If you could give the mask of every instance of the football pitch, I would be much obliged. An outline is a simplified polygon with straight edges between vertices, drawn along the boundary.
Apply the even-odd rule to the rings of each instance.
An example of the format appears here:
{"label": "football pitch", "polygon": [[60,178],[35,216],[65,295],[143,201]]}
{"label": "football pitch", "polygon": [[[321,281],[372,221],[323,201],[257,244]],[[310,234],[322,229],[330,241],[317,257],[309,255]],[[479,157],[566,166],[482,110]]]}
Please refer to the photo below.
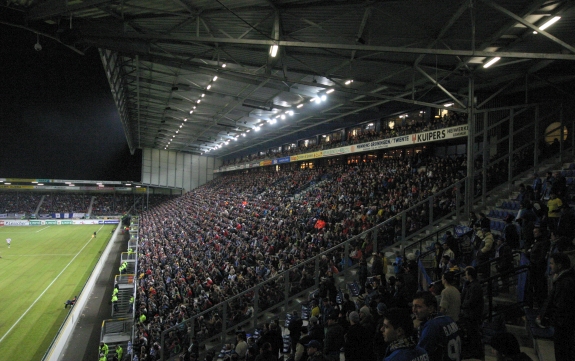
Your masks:
{"label": "football pitch", "polygon": [[[71,308],[64,309],[65,301],[79,294],[109,240],[116,225],[52,225],[54,226],[0,227],[0,295],[0,360],[41,360]],[[11,245],[9,249],[5,238],[11,238]],[[98,231],[96,239],[91,237],[94,231]]]}

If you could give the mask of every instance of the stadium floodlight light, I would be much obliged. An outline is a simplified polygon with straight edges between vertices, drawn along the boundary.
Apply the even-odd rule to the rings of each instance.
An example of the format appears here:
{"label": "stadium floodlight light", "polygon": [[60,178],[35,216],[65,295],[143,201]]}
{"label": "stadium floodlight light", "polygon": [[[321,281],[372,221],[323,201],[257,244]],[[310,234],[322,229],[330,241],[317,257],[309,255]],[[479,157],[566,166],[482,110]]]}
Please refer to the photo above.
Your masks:
{"label": "stadium floodlight light", "polygon": [[552,18],[539,27],[539,30],[544,30],[546,29],[555,23],[562,18],[560,17],[562,16],[556,16]]}
{"label": "stadium floodlight light", "polygon": [[444,104],[444,107],[450,107],[454,105],[454,103],[448,103]]}
{"label": "stadium floodlight light", "polygon": [[258,127],[257,125],[254,129],[255,131],[259,131],[260,129],[259,125]]}
{"label": "stadium floodlight light", "polygon": [[212,81],[215,81],[213,82],[217,81],[218,77],[217,75],[213,77]]}
{"label": "stadium floodlight light", "polygon": [[208,90],[211,88],[211,84],[207,84],[209,85],[205,88]]}
{"label": "stadium floodlight light", "polygon": [[199,104],[201,101],[199,98],[196,102]]}
{"label": "stadium floodlight light", "polygon": [[324,94],[323,96],[322,94],[320,98],[322,101],[326,101],[327,100],[327,96]]}
{"label": "stadium floodlight light", "polygon": [[303,104],[299,104],[298,106],[297,104],[297,108],[299,108],[303,107]]}
{"label": "stadium floodlight light", "polygon": [[493,58],[482,66],[485,68],[489,68],[490,67],[501,59],[500,57],[495,57]]}
{"label": "stadium floodlight light", "polygon": [[225,63],[224,63],[220,66],[223,68],[224,68],[228,65]]}
{"label": "stadium floodlight light", "polygon": [[[194,110],[190,110],[189,113],[192,114],[193,114]],[[194,108],[195,108],[195,107],[194,106]]]}
{"label": "stadium floodlight light", "polygon": [[[38,183],[38,186],[42,186],[45,184],[41,183]],[[6,184],[8,184],[7,182]]]}
{"label": "stadium floodlight light", "polygon": [[352,81],[354,80],[350,79],[345,81],[345,85],[350,85],[350,84],[354,82]]}
{"label": "stadium floodlight light", "polygon": [[125,186],[130,186],[133,184],[129,183],[125,183]]}
{"label": "stadium floodlight light", "polygon": [[242,136],[245,137],[247,135],[244,133],[242,133]]}
{"label": "stadium floodlight light", "polygon": [[276,44],[275,44],[270,47],[270,55],[272,58],[276,57],[278,52],[279,46]]}
{"label": "stadium floodlight light", "polygon": [[282,120],[286,120],[284,119],[286,118],[284,114],[283,114],[280,116]]}
{"label": "stadium floodlight light", "polygon": [[203,92],[201,95],[202,98],[206,96],[205,95]]}
{"label": "stadium floodlight light", "polygon": [[329,94],[333,92],[334,90],[332,87],[330,90],[329,88],[326,92],[326,94]]}

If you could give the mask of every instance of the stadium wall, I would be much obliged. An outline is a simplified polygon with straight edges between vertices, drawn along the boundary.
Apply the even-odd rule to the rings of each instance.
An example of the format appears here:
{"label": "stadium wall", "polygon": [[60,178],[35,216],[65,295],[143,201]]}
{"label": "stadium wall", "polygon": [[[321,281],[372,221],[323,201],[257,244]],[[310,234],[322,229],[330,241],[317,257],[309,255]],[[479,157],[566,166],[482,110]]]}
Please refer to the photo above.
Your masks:
{"label": "stadium wall", "polygon": [[188,153],[179,152],[164,150],[145,148],[142,153],[142,173],[141,182],[145,184],[170,187],[182,188],[187,192],[204,184],[213,179],[214,169],[218,167],[221,162],[215,158],[195,155]]}

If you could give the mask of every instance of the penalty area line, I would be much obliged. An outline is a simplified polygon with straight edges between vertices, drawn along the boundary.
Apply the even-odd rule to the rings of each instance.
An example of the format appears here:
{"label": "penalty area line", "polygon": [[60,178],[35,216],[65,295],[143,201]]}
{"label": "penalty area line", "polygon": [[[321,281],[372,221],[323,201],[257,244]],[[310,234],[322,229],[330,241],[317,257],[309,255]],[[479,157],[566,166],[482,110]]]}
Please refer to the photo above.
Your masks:
{"label": "penalty area line", "polygon": [[[64,272],[69,266],[87,246],[91,242],[92,238],[90,238],[86,243],[71,260],[54,279],[37,298],[28,308],[8,330],[0,339],[0,344],[7,336],[17,325],[27,314],[32,308],[41,298],[55,282]],[[103,227],[102,225],[98,231]]]}
{"label": "penalty area line", "polygon": [[38,233],[48,228],[50,228],[50,226],[48,226],[46,227],[41,229],[35,232]]}

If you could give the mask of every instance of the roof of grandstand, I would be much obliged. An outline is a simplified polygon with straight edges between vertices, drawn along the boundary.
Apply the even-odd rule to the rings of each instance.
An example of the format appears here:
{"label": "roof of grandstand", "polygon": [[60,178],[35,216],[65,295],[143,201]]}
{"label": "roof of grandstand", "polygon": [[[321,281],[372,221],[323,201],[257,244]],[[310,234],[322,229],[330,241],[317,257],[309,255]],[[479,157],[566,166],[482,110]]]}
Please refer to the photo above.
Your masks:
{"label": "roof of grandstand", "polygon": [[497,1],[419,2],[389,1],[251,0],[190,1],[186,0],[144,0],[135,2],[100,0],[70,2],[63,0],[8,0],[7,6],[24,11],[21,26],[59,42],[78,53],[90,47],[98,47],[122,121],[130,149],[154,148],[218,156],[237,156],[339,129],[347,125],[402,114],[425,106],[466,110],[470,75],[474,74],[474,91],[480,102],[494,92],[513,93],[549,85],[558,87],[574,78],[575,42],[575,4],[571,1]]}

